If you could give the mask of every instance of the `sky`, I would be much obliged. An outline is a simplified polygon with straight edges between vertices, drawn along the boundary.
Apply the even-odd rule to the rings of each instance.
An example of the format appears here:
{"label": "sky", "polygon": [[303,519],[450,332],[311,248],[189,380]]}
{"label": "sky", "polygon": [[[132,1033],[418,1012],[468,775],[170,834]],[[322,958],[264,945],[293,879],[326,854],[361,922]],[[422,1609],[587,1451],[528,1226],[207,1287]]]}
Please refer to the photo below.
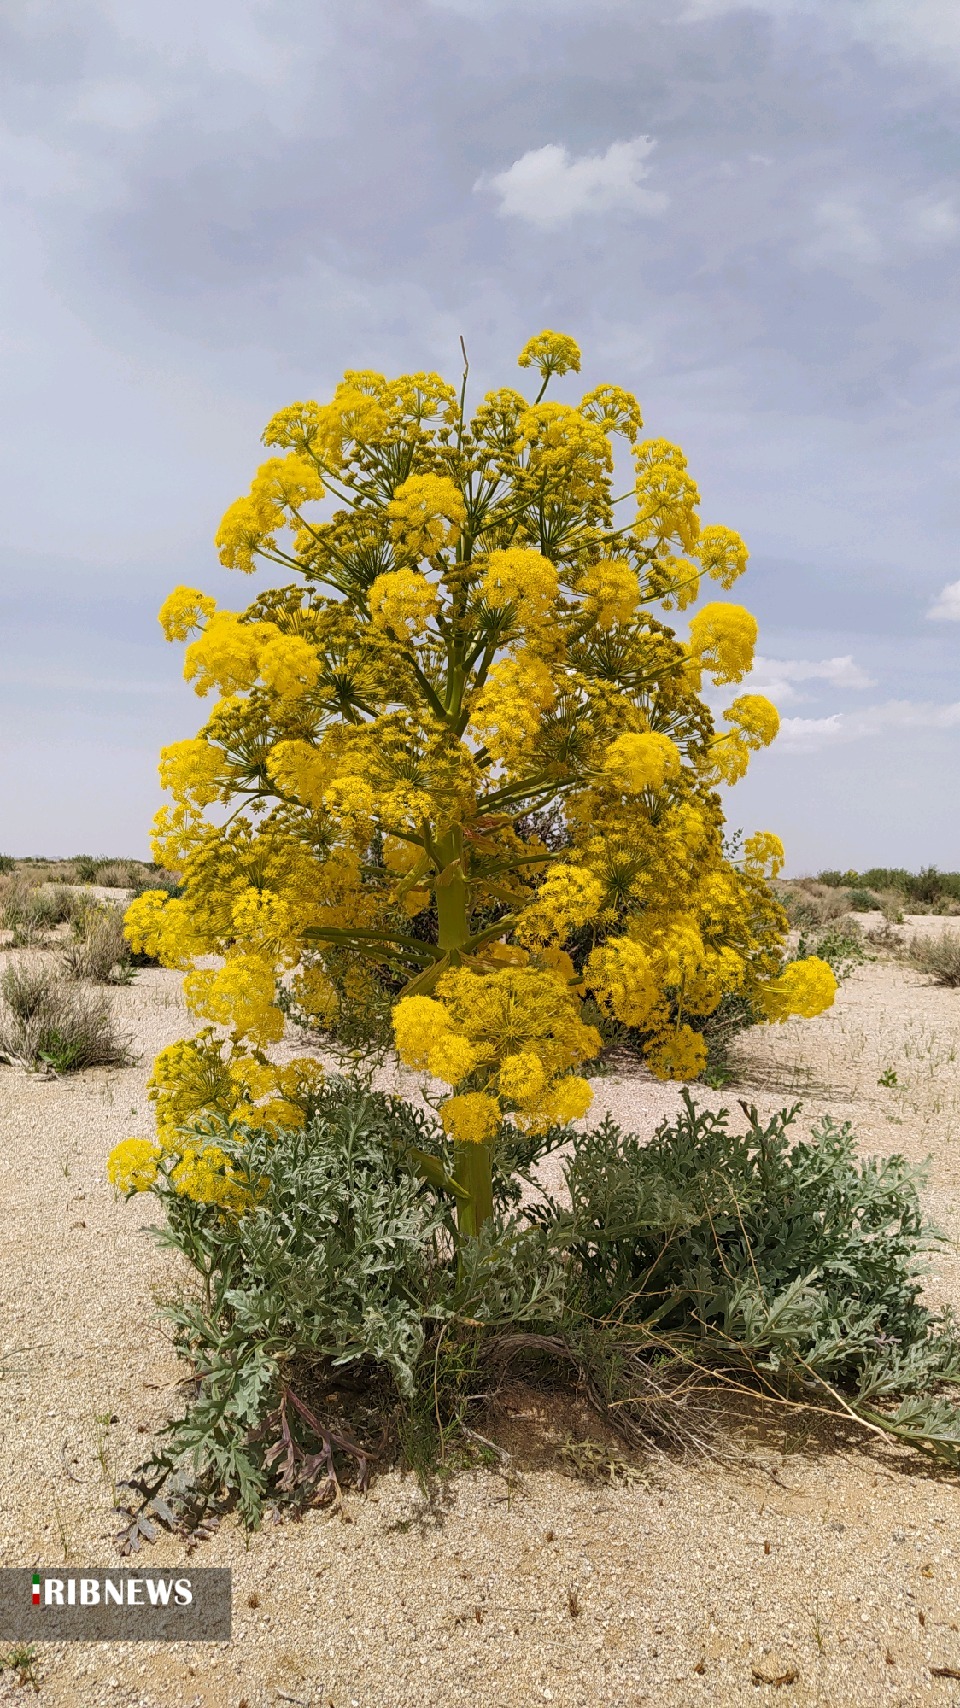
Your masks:
{"label": "sky", "polygon": [[735,592],[760,620],[760,657],[748,688],[769,693],[781,709],[782,734],[726,799],[730,826],[779,832],[793,873],[884,865],[960,867],[960,486],[958,482],[960,7],[948,0],[324,0],[20,0],[0,11],[0,320],[2,536],[0,555],[0,852],[146,856],[160,746],[196,732],[204,716],[155,620],[164,594],[183,581],[241,609],[254,589],[218,566],[212,540],[223,509],[250,484],[266,420],[287,401],[328,395],[344,368],[437,369],[456,379],[463,334],[475,392],[520,382],[515,355],[545,325],[574,335],[584,352],[580,390],[607,380],[637,393],[648,433],[682,444],[701,490],[703,519],[736,527],[751,548],[750,570]]}

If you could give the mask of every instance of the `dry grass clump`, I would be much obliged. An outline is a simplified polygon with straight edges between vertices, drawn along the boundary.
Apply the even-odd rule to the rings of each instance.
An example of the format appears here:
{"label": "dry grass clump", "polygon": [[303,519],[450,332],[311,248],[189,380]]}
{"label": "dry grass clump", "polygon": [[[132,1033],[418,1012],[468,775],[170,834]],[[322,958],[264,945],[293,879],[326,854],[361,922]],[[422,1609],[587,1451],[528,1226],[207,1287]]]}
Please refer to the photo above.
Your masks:
{"label": "dry grass clump", "polygon": [[5,881],[0,898],[0,923],[12,933],[15,946],[29,946],[41,942],[48,932],[71,918],[76,904],[75,895],[67,885],[38,885],[17,874]]}
{"label": "dry grass clump", "polygon": [[93,1067],[126,1065],[130,1059],[127,1042],[117,1034],[111,1006],[101,994],[83,990],[65,981],[49,963],[34,958],[10,961],[0,974],[0,1059],[21,1064],[32,1069],[46,1068],[62,1075]]}
{"label": "dry grass clump", "polygon": [[62,956],[64,968],[71,978],[101,984],[128,984],[133,976],[130,947],[123,933],[124,910],[121,906],[94,902],[77,908],[73,920],[73,940]]}
{"label": "dry grass clump", "polygon": [[916,940],[909,948],[909,960],[917,970],[932,977],[937,984],[951,988],[960,987],[960,933],[944,930],[936,936]]}
{"label": "dry grass clump", "polygon": [[849,913],[850,905],[847,893],[812,879],[800,879],[775,885],[775,894],[786,912],[791,926],[804,928],[825,926]]}

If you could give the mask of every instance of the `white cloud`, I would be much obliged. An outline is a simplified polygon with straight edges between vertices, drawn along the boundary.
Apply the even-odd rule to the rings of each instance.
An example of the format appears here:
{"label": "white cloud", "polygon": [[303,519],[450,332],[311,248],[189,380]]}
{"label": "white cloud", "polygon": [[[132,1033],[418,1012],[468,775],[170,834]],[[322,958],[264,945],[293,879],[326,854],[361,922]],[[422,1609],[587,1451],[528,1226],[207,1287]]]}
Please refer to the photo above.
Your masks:
{"label": "white cloud", "polygon": [[927,611],[927,618],[935,620],[960,621],[960,579],[945,586],[938,597]]}
{"label": "white cloud", "polygon": [[877,735],[888,730],[942,730],[960,727],[960,701],[943,703],[892,700],[855,714],[836,713],[822,718],[787,717],[781,721],[779,740],[787,747],[810,750],[838,742],[849,742]]}
{"label": "white cloud", "polygon": [[753,670],[746,685],[750,692],[763,693],[780,705],[810,697],[799,693],[796,684],[800,683],[823,682],[840,689],[860,690],[875,686],[874,682],[855,662],[850,654],[817,661],[800,659],[780,660],[759,656],[755,658]]}
{"label": "white cloud", "polygon": [[754,674],[775,675],[780,679],[792,682],[814,680],[822,680],[843,688],[860,689],[874,686],[873,681],[854,661],[852,655],[844,655],[818,661],[802,660],[776,660],[758,656],[754,662]]}
{"label": "white cloud", "polygon": [[650,137],[642,136],[611,144],[603,155],[571,156],[566,147],[553,143],[525,153],[503,172],[476,180],[475,190],[493,190],[500,198],[499,214],[520,218],[543,228],[557,227],[580,213],[600,213],[621,209],[643,214],[658,214],[668,203],[667,195],[646,189],[642,183],[651,169],[644,163],[656,144]]}
{"label": "white cloud", "polygon": [[788,747],[801,748],[818,747],[845,734],[843,714],[835,714],[822,718],[810,718],[790,717],[781,719],[778,743]]}

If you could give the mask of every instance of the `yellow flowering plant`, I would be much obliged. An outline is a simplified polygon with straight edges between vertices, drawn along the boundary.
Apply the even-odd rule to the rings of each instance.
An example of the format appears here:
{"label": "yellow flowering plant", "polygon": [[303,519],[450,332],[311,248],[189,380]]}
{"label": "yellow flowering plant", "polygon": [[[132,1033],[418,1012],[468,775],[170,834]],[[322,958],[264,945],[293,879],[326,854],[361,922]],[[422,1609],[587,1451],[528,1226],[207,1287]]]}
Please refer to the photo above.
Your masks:
{"label": "yellow flowering plant", "polygon": [[[261,565],[287,579],[233,612],[193,588],[176,588],[160,614],[167,635],[186,644],[185,675],[215,706],[196,738],[165,748],[160,769],[172,800],[155,823],[155,858],[182,875],[182,895],[141,895],[126,916],[130,942],[185,972],[187,1001],[208,1029],[158,1062],[153,1096],[171,1135],[212,1109],[267,1124],[297,1118],[298,1103],[271,1076],[268,1051],[283,1033],[285,1000],[326,1027],[373,988],[391,993],[398,1058],[444,1084],[440,1116],[452,1144],[460,1232],[474,1235],[492,1212],[492,1148],[504,1118],[528,1135],[585,1115],[591,1090],[581,1070],[600,1052],[603,1017],[636,1029],[655,1074],[688,1079],[702,1071],[706,1049],[696,1023],[735,992],[771,1021],[819,1013],[833,1000],[833,975],[817,960],[783,965],[784,917],[768,887],[783,851],[769,832],[748,840],[742,861],[724,856],[718,781],[734,782],[777,733],[777,710],[757,694],[734,699],[719,730],[701,696],[702,683],[737,684],[750,672],[758,625],[746,609],[724,597],[698,605],[679,634],[659,614],[696,606],[704,579],[727,593],[747,565],[746,545],[731,528],[700,525],[698,491],[679,446],[644,438],[637,400],[617,386],[597,386],[577,402],[546,399],[550,379],[578,373],[581,354],[571,337],[544,330],[518,358],[541,377],[533,402],[512,387],[488,393],[471,416],[465,395],[435,374],[348,372],[328,402],[295,402],[271,419],[263,438],[272,453],[216,534],[221,563],[248,574]],[[191,1191],[225,1174],[217,1158],[182,1170]],[[532,828],[545,808],[560,814],[565,833],[555,847]],[[125,1181],[146,1181],[152,1161],[140,1151],[124,1159]],[[616,491],[613,440],[625,439],[630,481]]]}

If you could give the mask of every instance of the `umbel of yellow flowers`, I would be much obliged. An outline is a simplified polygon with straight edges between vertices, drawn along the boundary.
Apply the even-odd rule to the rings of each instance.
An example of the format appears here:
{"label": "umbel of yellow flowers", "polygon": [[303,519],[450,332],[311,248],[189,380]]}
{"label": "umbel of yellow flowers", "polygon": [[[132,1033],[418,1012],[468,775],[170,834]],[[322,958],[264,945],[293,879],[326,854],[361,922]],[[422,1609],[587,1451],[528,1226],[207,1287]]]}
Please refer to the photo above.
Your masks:
{"label": "umbel of yellow flowers", "polygon": [[[819,1013],[833,1001],[834,977],[819,959],[783,966],[784,917],[765,885],[784,857],[776,836],[752,835],[739,863],[724,856],[717,782],[735,782],[778,730],[777,710],[757,694],[734,695],[719,730],[700,696],[703,680],[735,685],[750,671],[758,625],[745,608],[722,597],[697,604],[705,578],[727,592],[745,569],[748,553],[738,533],[699,521],[699,496],[681,449],[661,438],[642,439],[638,402],[618,386],[601,384],[574,403],[545,400],[549,379],[579,371],[580,352],[571,338],[547,330],[529,341],[518,360],[541,377],[533,402],[513,388],[489,392],[471,418],[459,392],[435,374],[347,373],[328,403],[296,402],[275,415],[263,437],[273,453],[225,516],[216,539],[222,564],[249,574],[262,562],[292,579],[233,612],[193,588],[177,587],[160,611],[166,635],[187,645],[184,674],[216,704],[197,737],[164,749],[160,775],[173,800],[155,824],[155,858],[183,875],[184,894],[146,893],[128,911],[130,940],[186,973],[186,998],[206,1029],[158,1058],[151,1087],[158,1113],[158,1146],[114,1157],[113,1176],[128,1187],[150,1183],[160,1155],[174,1153],[183,1191],[231,1205],[224,1154],[190,1136],[216,1111],[269,1125],[298,1121],[317,1068],[309,1060],[273,1068],[268,1051],[284,1031],[283,995],[322,1029],[341,1009],[388,989],[398,1057],[449,1088],[439,1113],[455,1148],[461,1229],[471,1234],[491,1212],[491,1141],[504,1117],[530,1132],[583,1116],[592,1098],[580,1068],[600,1051],[600,1032],[584,1018],[584,1002],[643,1035],[649,1067],[662,1078],[695,1078],[706,1060],[698,1023],[729,993],[743,993],[769,1020]],[[684,640],[656,614],[693,608]],[[545,807],[559,809],[564,835],[539,837]],[[614,437],[632,475],[614,482]]]}

